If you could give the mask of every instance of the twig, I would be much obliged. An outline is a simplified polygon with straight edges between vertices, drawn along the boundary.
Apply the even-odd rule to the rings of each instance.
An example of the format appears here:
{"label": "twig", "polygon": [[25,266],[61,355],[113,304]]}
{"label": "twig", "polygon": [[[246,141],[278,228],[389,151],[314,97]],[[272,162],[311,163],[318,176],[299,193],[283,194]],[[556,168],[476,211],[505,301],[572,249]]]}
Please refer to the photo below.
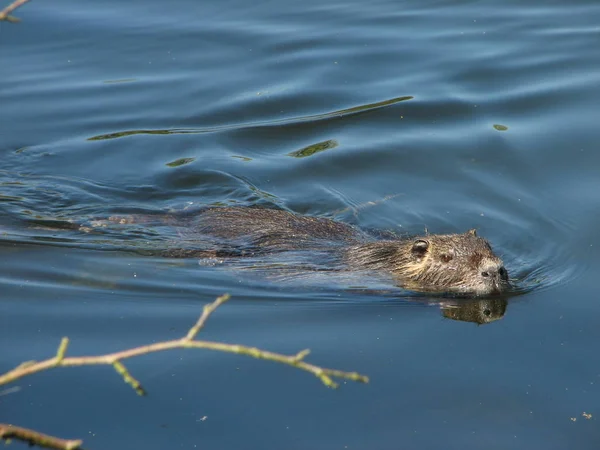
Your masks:
{"label": "twig", "polygon": [[0,424],[0,439],[6,440],[15,439],[34,445],[57,450],[73,450],[80,449],[82,445],[82,440],[65,440],[34,431],[29,429],[6,424]]}
{"label": "twig", "polygon": [[[303,350],[294,355],[286,355],[262,350],[254,347],[201,340],[195,340],[197,334],[201,331],[210,315],[231,297],[227,294],[219,297],[213,302],[204,306],[202,314],[185,336],[179,339],[161,342],[100,356],[65,357],[70,339],[63,337],[55,356],[43,361],[26,361],[10,371],[0,376],[0,386],[39,372],[56,367],[82,366],[89,365],[112,365],[117,372],[121,375],[126,383],[130,384],[139,395],[144,395],[145,391],[140,382],[129,373],[122,361],[136,356],[178,348],[201,348],[250,356],[259,359],[269,360],[286,364],[311,373],[320,379],[322,383],[331,388],[335,388],[339,385],[332,378],[340,378],[365,383],[369,381],[368,377],[355,372],[347,372],[324,368],[305,362],[304,358],[311,352],[307,349]],[[7,440],[11,438],[18,439],[32,445],[61,450],[74,450],[81,448],[82,440],[65,440],[47,435],[31,430],[11,425],[0,424],[0,439]]]}
{"label": "twig", "polygon": [[0,21],[4,21],[3,20],[15,23],[21,20],[9,14],[30,0],[16,0],[10,4],[0,12]]}
{"label": "twig", "polygon": [[22,389],[18,386],[14,386],[14,387],[6,389],[2,391],[0,391],[0,397],[6,395],[15,393],[20,391]]}
{"label": "twig", "polygon": [[65,356],[69,340],[65,337],[61,342],[56,356],[39,362],[31,361],[23,363],[14,369],[0,376],[0,385],[4,385],[27,376],[56,367],[64,367],[98,365],[112,365],[125,381],[133,387],[139,395],[144,395],[145,392],[140,382],[129,373],[122,361],[134,357],[156,352],[180,348],[199,348],[244,355],[286,364],[311,373],[320,379],[326,386],[335,388],[339,385],[332,378],[338,378],[367,383],[369,378],[356,372],[346,372],[333,369],[324,368],[305,362],[304,358],[309,354],[309,350],[303,350],[294,355],[287,355],[271,352],[248,346],[201,340],[195,340],[196,336],[203,327],[206,321],[215,309],[229,299],[229,295],[224,295],[204,307],[202,314],[196,323],[183,338],[151,344],[109,354],[96,356],[69,357]]}

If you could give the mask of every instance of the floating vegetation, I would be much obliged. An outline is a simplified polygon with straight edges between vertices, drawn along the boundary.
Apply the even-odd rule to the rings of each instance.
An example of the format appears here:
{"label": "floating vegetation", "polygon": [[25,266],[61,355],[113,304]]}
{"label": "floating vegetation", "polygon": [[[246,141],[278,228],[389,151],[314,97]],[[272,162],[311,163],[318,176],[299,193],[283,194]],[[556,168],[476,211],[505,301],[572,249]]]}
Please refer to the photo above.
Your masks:
{"label": "floating vegetation", "polygon": [[303,148],[299,150],[288,153],[287,156],[291,156],[297,158],[302,158],[314,155],[314,154],[318,153],[335,148],[339,145],[337,141],[333,140],[329,140],[321,142]]}
{"label": "floating vegetation", "polygon": [[196,158],[181,158],[174,161],[167,163],[166,162],[166,166],[171,167],[177,167],[185,165],[195,161]]}

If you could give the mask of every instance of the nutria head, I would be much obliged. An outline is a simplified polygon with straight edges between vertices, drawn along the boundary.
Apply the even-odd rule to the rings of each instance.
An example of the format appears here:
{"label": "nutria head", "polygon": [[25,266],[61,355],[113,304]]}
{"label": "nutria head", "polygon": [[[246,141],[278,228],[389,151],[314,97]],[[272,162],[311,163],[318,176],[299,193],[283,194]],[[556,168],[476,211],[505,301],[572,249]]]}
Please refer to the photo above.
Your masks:
{"label": "nutria head", "polygon": [[418,237],[405,243],[398,253],[394,274],[399,277],[407,288],[425,291],[439,291],[463,294],[482,295],[499,293],[507,290],[509,286],[508,274],[501,259],[495,255],[488,241],[478,236],[475,230],[470,230],[464,234],[432,235]]}
{"label": "nutria head", "polygon": [[509,288],[508,275],[501,259],[493,253],[491,246],[485,239],[477,236],[475,229],[462,234],[434,235],[419,236],[415,238],[396,241],[382,241],[355,246],[347,252],[350,265],[391,272],[401,287],[416,291],[448,293],[466,295],[486,295],[504,292]]}

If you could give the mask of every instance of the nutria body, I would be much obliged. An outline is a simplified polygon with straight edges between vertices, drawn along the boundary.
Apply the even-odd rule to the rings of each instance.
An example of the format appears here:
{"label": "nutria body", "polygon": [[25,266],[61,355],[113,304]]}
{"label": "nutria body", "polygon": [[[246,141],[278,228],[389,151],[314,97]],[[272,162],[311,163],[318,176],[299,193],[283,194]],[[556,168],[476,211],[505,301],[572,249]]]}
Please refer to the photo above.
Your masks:
{"label": "nutria body", "polygon": [[379,239],[350,225],[324,218],[304,216],[280,210],[249,207],[207,207],[187,218],[184,226],[193,228],[195,234],[213,239],[210,249],[190,250],[175,248],[168,251],[166,256],[210,256],[222,258],[259,255],[290,251],[313,251],[326,252],[336,258],[345,269],[384,272],[390,274],[399,286],[416,291],[450,293],[468,295],[486,295],[504,292],[509,288],[508,275],[501,259],[495,255],[489,243],[471,230],[463,234],[425,235],[411,238]]}

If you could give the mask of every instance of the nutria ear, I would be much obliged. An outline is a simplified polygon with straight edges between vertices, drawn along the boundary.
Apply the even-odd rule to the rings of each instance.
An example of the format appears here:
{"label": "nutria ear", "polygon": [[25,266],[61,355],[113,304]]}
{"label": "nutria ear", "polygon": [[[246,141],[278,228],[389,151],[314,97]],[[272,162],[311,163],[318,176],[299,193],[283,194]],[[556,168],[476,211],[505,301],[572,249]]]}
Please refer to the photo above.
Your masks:
{"label": "nutria ear", "polygon": [[465,234],[471,235],[473,236],[477,236],[477,232],[476,229],[472,229],[468,230]]}
{"label": "nutria ear", "polygon": [[425,240],[419,239],[415,241],[414,242],[411,251],[412,255],[416,257],[422,257],[427,253],[429,246],[429,242]]}

